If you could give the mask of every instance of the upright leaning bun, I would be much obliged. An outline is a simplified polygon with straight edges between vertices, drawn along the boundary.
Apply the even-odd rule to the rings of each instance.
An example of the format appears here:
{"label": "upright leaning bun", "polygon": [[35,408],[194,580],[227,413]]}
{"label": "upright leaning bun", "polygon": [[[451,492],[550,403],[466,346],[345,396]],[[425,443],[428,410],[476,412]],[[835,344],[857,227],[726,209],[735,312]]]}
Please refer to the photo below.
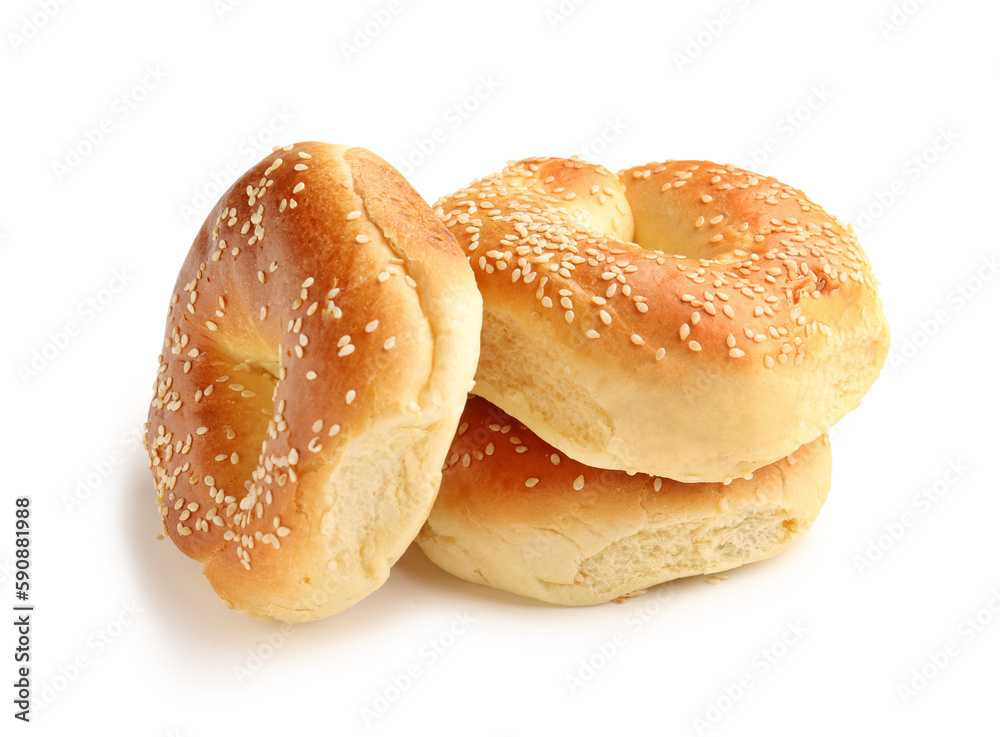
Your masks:
{"label": "upright leaning bun", "polygon": [[255,617],[305,621],[338,612],[375,590],[417,533],[434,502],[443,462],[476,368],[482,305],[472,273],[453,238],[396,169],[366,150],[309,142],[277,150],[246,173],[220,200],[199,233],[180,272],[170,306],[164,344],[147,425],[147,442],[165,534],[187,555],[203,563],[210,584],[231,605]]}
{"label": "upright leaning bun", "polygon": [[853,233],[799,191],[768,177],[705,161],[668,161],[614,173],[578,159],[538,158],[518,162],[439,201],[436,209],[468,255],[484,298],[483,346],[474,392],[501,407],[571,457],[589,465],[661,475],[683,481],[725,481],[781,459],[822,434],[859,403],[883,366],[890,339],[870,266]]}
{"label": "upright leaning bun", "polygon": [[678,577],[722,571],[772,556],[804,533],[817,517],[830,489],[831,459],[828,438],[824,435],[784,458],[728,485],[704,483],[687,484],[657,477],[589,467],[566,457],[521,424],[481,398],[470,398],[452,446],[439,497],[417,541],[431,561],[460,578],[548,602],[565,605],[589,605],[608,601]]}

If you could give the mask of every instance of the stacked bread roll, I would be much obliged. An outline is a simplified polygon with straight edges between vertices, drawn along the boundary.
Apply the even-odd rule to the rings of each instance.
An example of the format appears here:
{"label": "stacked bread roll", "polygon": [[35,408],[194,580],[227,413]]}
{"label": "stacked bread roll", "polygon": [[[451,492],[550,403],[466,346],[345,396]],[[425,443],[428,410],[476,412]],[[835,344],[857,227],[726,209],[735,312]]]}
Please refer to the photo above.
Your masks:
{"label": "stacked bread roll", "polygon": [[771,178],[707,161],[669,161],[613,172],[577,159],[540,158],[520,161],[437,202],[436,210],[469,256],[484,303],[482,344],[474,391],[447,462],[441,492],[417,542],[436,564],[460,577],[558,604],[592,604],[613,599],[677,577],[723,570],[771,556],[805,532],[816,518],[831,485],[828,428],[857,405],[876,378],[888,352],[888,332],[869,264],[851,231],[800,192]]}
{"label": "stacked bread roll", "polygon": [[868,262],[851,231],[800,192],[765,176],[703,161],[670,161],[615,173],[578,159],[526,159],[428,206],[394,168],[367,150],[308,142],[277,149],[240,178],[213,209],[191,247],[172,295],[145,436],[164,533],[186,554],[202,563],[211,585],[229,605],[256,617],[305,622],[340,611],[377,589],[414,538],[434,563],[459,577],[549,602],[577,605],[609,601],[676,577],[720,571],[773,555],[810,528],[830,489],[829,427],[858,403],[877,376],[888,351],[888,332]]}

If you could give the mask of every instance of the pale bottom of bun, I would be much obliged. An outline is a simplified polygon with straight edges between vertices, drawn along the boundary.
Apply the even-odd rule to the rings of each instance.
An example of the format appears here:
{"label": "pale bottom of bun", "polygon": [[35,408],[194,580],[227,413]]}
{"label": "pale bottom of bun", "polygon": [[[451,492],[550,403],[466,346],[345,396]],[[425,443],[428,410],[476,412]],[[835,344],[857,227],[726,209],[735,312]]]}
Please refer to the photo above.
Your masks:
{"label": "pale bottom of bun", "polygon": [[327,479],[313,482],[315,490],[322,489],[322,502],[313,502],[312,528],[307,539],[302,540],[294,558],[278,559],[249,573],[237,567],[228,555],[219,554],[206,562],[205,573],[214,589],[232,607],[260,620],[276,619],[293,623],[310,621],[338,613],[371,594],[387,580],[391,566],[399,559],[419,530],[437,493],[449,429],[456,426],[456,412],[442,420],[438,411],[427,412],[438,420],[426,425],[427,416],[400,417],[370,429],[359,439],[346,445],[344,454],[326,467]]}
{"label": "pale bottom of bun", "polygon": [[729,365],[702,360],[699,353],[656,361],[651,346],[642,346],[647,358],[622,367],[607,350],[598,350],[597,340],[587,340],[583,346],[568,344],[558,331],[515,311],[488,310],[484,313],[481,355],[472,391],[508,412],[562,452],[587,465],[662,476],[685,482],[725,482],[777,461],[824,433],[858,404],[877,377],[888,350],[888,332],[880,314],[851,315],[858,329],[829,344],[827,352],[799,365],[790,360],[773,368]]}
{"label": "pale bottom of bun", "polygon": [[609,601],[679,577],[719,572],[773,556],[803,534],[818,516],[831,484],[831,457],[828,437],[824,435],[777,462],[757,470],[750,479],[741,478],[728,485],[720,483],[686,484],[663,478],[592,468],[567,458],[485,400],[473,398],[462,418],[465,433],[455,438],[436,504],[416,541],[436,565],[462,579],[559,605],[591,605]]}

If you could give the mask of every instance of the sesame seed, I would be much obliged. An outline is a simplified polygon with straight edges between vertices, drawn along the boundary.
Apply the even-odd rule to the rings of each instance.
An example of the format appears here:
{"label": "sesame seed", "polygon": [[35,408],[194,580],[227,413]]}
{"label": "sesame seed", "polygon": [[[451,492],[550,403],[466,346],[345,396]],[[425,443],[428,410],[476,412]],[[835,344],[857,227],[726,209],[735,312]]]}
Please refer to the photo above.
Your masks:
{"label": "sesame seed", "polygon": [[581,490],[584,486],[585,481],[583,475],[580,475],[574,480],[573,485],[574,490]]}
{"label": "sesame seed", "polygon": [[352,344],[347,344],[338,351],[338,356],[343,357],[352,354],[356,347]]}
{"label": "sesame seed", "polygon": [[708,203],[712,201],[713,200],[712,196],[711,196],[707,194],[703,194],[701,197],[702,202],[704,203]]}
{"label": "sesame seed", "polygon": [[371,240],[369,236],[364,234],[360,234],[356,236],[356,241],[361,244],[369,242]]}
{"label": "sesame seed", "polygon": [[525,486],[529,488],[533,487],[539,483],[539,479],[534,477],[530,477],[525,482]]}
{"label": "sesame seed", "polygon": [[347,404],[350,405],[354,400],[356,396],[356,390],[349,390],[346,394],[345,399]]}
{"label": "sesame seed", "polygon": [[384,350],[390,350],[394,347],[396,340],[395,336],[392,336],[385,341],[383,345]]}
{"label": "sesame seed", "polygon": [[377,319],[368,323],[365,327],[365,332],[370,333],[374,331],[378,326],[379,322]]}
{"label": "sesame seed", "polygon": [[358,218],[362,215],[361,211],[355,210],[350,212],[346,216],[346,220],[350,221]]}
{"label": "sesame seed", "polygon": [[309,380],[314,380],[317,378],[318,374],[314,371],[309,370],[306,374],[306,378]]}
{"label": "sesame seed", "polygon": [[305,186],[303,182],[298,182],[292,190],[293,194],[296,194],[303,190]]}
{"label": "sesame seed", "polygon": [[744,357],[745,352],[738,348],[733,348],[729,351],[729,355],[734,358]]}
{"label": "sesame seed", "polygon": [[701,344],[693,340],[688,343],[688,346],[691,350],[696,352],[701,350]]}
{"label": "sesame seed", "polygon": [[644,345],[645,343],[644,339],[640,335],[636,334],[631,334],[631,342],[636,345]]}

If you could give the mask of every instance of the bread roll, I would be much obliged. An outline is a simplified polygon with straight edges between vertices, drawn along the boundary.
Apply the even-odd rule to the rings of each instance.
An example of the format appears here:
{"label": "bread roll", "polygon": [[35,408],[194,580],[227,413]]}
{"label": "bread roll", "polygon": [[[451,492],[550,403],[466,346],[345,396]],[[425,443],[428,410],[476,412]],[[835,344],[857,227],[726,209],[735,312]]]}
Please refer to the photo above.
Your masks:
{"label": "bread roll", "polygon": [[309,142],[277,149],[242,176],[213,209],[192,246],[175,284],[147,427],[147,444],[164,530],[182,552],[202,563],[209,582],[228,604],[256,617],[304,622],[338,612],[377,589],[424,522],[438,490],[440,471],[476,368],[482,305],[471,270],[450,234],[400,174],[380,158],[363,149]]}

